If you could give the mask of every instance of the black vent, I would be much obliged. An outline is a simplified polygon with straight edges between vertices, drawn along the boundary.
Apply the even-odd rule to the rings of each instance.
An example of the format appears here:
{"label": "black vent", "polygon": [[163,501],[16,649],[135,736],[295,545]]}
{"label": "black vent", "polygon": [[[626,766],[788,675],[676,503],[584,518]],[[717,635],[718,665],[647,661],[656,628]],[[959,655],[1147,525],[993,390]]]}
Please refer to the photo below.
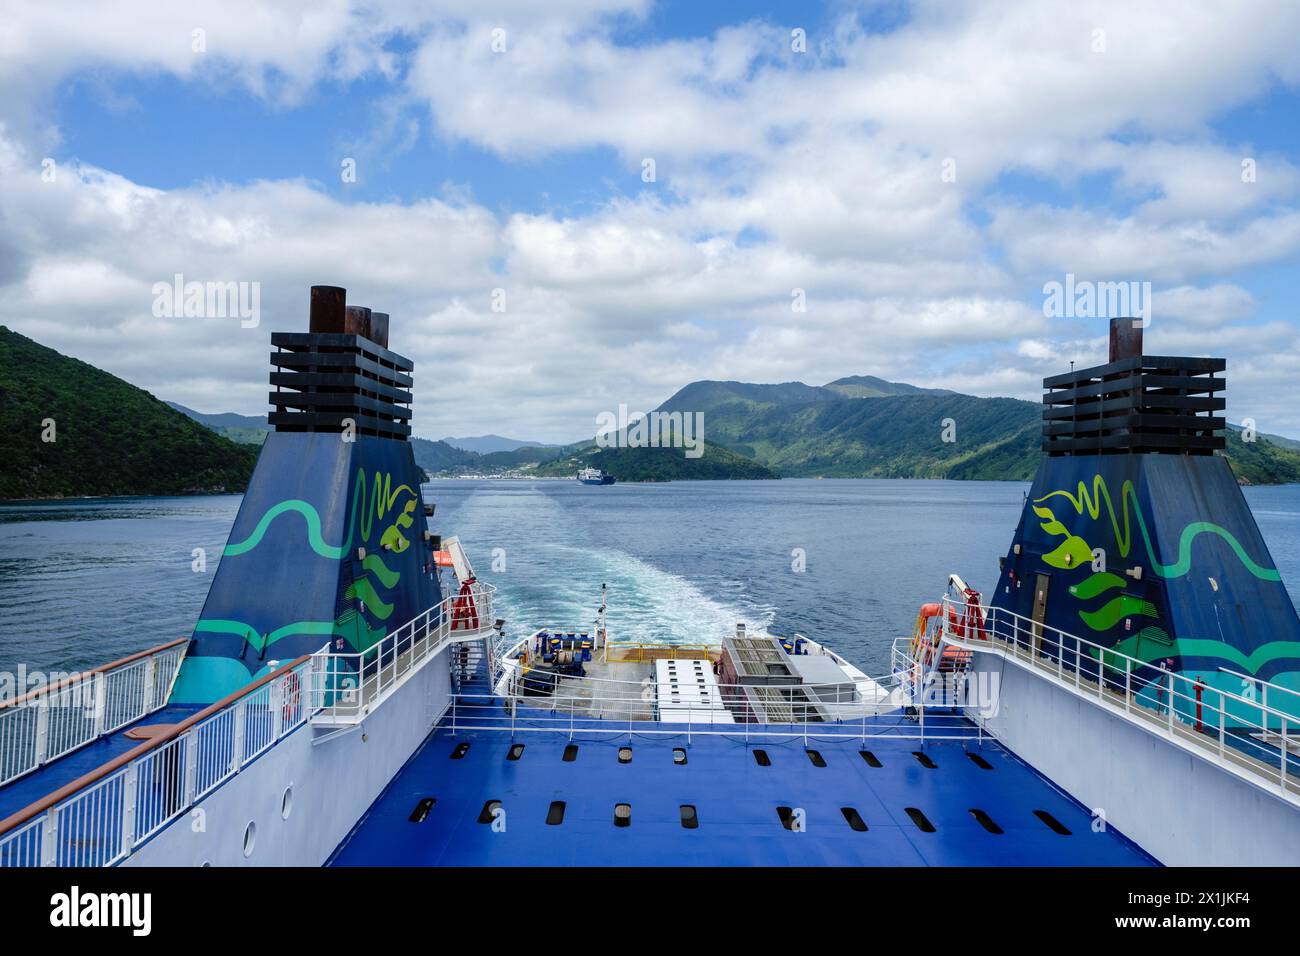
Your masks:
{"label": "black vent", "polygon": [[1042,450],[1050,456],[1143,453],[1208,455],[1225,448],[1225,417],[1213,413],[1224,411],[1226,382],[1220,375],[1227,368],[1225,359],[1157,356],[1130,353],[1141,350],[1141,329],[1117,339],[1115,332],[1133,319],[1112,319],[1111,362],[1103,365],[1073,371],[1044,379]]}
{"label": "black vent", "polygon": [[410,413],[413,361],[387,349],[388,315],[345,305],[345,290],[319,286],[313,288],[309,333],[273,332],[271,342],[279,350],[271,355],[270,384],[276,388],[268,398],[274,408],[267,420],[279,432],[342,432],[350,418],[357,434],[404,440],[410,435]]}

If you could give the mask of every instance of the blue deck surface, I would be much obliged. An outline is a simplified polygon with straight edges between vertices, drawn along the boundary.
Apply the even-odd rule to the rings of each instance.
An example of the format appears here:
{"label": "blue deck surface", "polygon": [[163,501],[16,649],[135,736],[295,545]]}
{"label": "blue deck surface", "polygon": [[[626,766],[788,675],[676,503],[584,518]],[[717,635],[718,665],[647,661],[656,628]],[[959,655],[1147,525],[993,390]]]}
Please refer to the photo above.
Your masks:
{"label": "blue deck surface", "polygon": [[5,818],[120,755],[140,745],[142,741],[129,739],[124,735],[131,727],[177,723],[199,710],[198,705],[171,705],[162,709],[57,759],[34,771],[0,788],[0,819]]}
{"label": "blue deck surface", "polygon": [[[811,741],[827,766],[813,766],[801,738],[746,743],[739,727],[737,737],[631,735],[632,762],[619,763],[618,751],[630,738],[577,730],[577,759],[563,761],[568,734],[453,730],[444,721],[407,764],[331,858],[331,865],[616,865],[621,866],[768,865],[1033,865],[1150,866],[1157,862],[1115,831],[1093,832],[1091,815],[1000,745],[990,741],[927,741],[924,751],[937,767],[929,770],[912,754],[921,747],[916,739],[874,738],[865,744],[883,766],[874,769],[860,754],[864,744],[854,739]],[[806,831],[794,832],[783,827],[777,807],[803,808]],[[501,801],[505,829],[478,821],[487,801]],[[969,811],[981,808],[1005,832],[990,834]],[[687,830],[680,822],[682,804],[696,807],[699,827]],[[1072,832],[1060,836],[1034,814],[1044,809]],[[631,804],[631,826],[614,826],[615,804]],[[552,801],[566,802],[562,824],[546,824]],[[424,798],[437,800],[421,823],[408,819]],[[853,830],[841,811],[855,807],[868,830]],[[925,833],[907,813],[918,808],[935,828]],[[687,750],[687,764],[674,764],[673,748]],[[766,750],[771,766],[758,765],[753,750]],[[980,754],[993,768],[981,769],[966,752]],[[506,759],[513,744],[525,745],[518,760]],[[470,744],[462,759],[450,758],[460,743]]]}

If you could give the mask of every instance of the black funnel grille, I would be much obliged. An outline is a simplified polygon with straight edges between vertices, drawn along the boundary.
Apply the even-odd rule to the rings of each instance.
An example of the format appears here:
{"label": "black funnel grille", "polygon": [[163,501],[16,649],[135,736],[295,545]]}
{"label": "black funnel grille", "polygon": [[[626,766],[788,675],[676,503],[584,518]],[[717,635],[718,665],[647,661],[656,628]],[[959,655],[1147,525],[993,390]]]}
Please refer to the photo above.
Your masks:
{"label": "black funnel grille", "polygon": [[388,315],[345,305],[345,291],[334,287],[313,287],[311,331],[304,333],[273,332],[270,383],[276,389],[268,397],[273,409],[267,420],[279,432],[344,432],[350,421],[356,433],[402,440],[409,438],[413,361],[387,349]]}

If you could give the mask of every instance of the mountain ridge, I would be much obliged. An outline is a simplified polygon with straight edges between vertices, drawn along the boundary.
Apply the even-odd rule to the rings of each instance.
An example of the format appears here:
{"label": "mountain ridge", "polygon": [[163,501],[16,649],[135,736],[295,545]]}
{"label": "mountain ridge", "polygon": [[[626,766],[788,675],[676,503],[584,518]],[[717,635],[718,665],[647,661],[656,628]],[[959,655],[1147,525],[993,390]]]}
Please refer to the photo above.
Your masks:
{"label": "mountain ridge", "polygon": [[258,455],[258,448],[234,443],[139,388],[111,374],[0,326],[0,427],[6,436],[6,453],[0,466],[0,499],[134,495],[160,495],[237,492],[245,489]]}

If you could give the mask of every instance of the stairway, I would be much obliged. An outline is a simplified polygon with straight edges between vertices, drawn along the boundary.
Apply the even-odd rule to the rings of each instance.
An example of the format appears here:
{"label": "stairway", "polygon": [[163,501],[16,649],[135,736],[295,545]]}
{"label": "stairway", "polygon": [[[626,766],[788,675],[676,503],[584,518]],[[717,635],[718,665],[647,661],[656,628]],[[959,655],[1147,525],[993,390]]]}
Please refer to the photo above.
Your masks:
{"label": "stairway", "polygon": [[[470,695],[470,699],[461,701],[460,706],[490,705],[487,695],[492,694],[490,659],[485,645],[486,639],[454,643],[449,649],[451,676],[453,692],[459,695]],[[481,699],[475,699],[477,695],[483,695]]]}

